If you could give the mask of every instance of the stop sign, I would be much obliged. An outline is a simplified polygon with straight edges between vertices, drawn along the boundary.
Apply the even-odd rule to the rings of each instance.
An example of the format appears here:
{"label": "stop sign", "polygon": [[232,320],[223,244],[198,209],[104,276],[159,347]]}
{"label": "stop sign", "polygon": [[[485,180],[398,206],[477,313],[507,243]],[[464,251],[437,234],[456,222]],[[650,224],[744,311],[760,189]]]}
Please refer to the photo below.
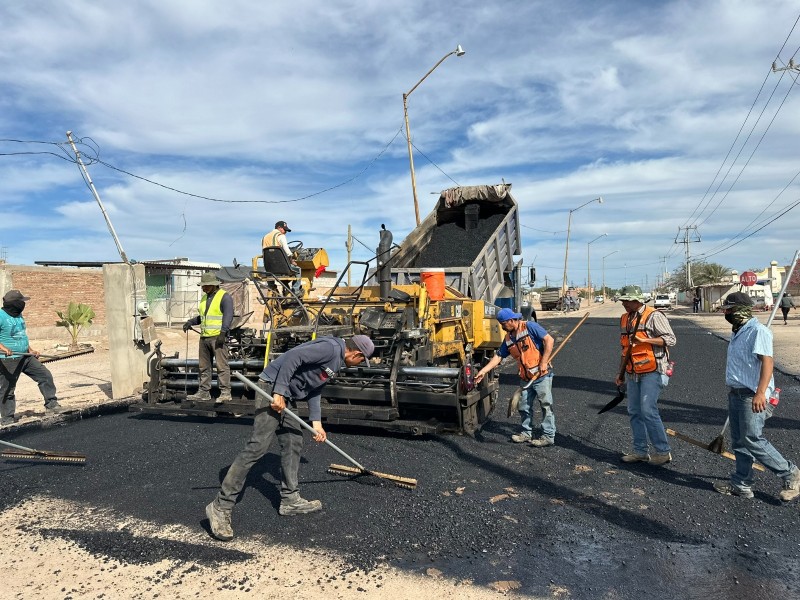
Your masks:
{"label": "stop sign", "polygon": [[757,277],[755,273],[751,271],[744,271],[740,276],[740,282],[743,286],[747,286],[747,287],[755,285],[757,281]]}

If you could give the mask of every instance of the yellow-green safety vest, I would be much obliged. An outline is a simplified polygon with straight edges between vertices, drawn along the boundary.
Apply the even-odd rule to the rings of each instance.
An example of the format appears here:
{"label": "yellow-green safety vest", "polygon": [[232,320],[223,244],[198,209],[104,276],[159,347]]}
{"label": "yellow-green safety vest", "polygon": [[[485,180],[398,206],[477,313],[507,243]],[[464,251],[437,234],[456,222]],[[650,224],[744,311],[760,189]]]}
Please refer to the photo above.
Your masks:
{"label": "yellow-green safety vest", "polygon": [[227,293],[225,290],[219,289],[214,295],[209,306],[207,306],[208,299],[208,295],[204,294],[199,304],[199,308],[201,323],[201,337],[216,337],[221,333],[223,317],[223,313],[221,309],[221,303],[223,296]]}

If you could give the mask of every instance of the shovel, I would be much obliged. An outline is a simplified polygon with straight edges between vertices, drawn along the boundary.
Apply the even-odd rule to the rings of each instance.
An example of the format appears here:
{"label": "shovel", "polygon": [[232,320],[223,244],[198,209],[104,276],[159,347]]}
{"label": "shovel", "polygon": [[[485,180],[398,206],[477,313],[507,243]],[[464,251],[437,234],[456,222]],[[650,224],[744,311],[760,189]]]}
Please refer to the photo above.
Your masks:
{"label": "shovel", "polygon": [[[672,436],[704,449],[709,450],[709,445],[690,437],[669,428],[664,429],[668,435]],[[715,453],[732,460],[735,460],[735,455],[722,449]],[[754,462],[753,468],[762,472],[766,469],[761,465]]]}
{"label": "shovel", "polygon": [[[390,481],[396,485],[408,489],[415,489],[417,485],[417,479],[402,477],[395,475],[371,471],[364,467],[328,439],[324,442],[354,466],[354,468],[338,465],[331,464],[328,470],[332,473],[342,475],[367,475],[376,477]],[[240,373],[236,372],[231,374],[256,393],[271,401],[273,400],[272,396],[260,388],[255,384]],[[288,408],[284,408],[282,413],[289,416],[305,429],[315,435],[318,432]]]}
{"label": "shovel", "polygon": [[[522,391],[532,384],[534,380],[518,388],[512,396],[509,402],[507,416],[509,418],[517,411],[519,403],[521,399]],[[551,355],[549,360],[552,361],[565,345],[570,338],[585,321],[591,313],[587,312],[585,314],[570,332],[561,342]]]}

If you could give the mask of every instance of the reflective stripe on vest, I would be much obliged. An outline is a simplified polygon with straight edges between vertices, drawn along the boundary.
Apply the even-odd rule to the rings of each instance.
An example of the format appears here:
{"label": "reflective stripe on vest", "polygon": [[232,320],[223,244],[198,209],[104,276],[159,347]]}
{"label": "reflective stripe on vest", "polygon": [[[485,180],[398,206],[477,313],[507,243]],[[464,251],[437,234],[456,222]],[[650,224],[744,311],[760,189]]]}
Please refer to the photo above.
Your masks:
{"label": "reflective stripe on vest", "polygon": [[[626,365],[626,372],[631,373],[642,374],[657,371],[658,363],[654,351],[654,346],[649,343],[638,343],[633,348],[630,359]],[[629,343],[629,335],[634,332],[631,331],[638,313],[624,313],[620,318],[622,357],[626,356]],[[645,305],[635,334],[637,338],[648,337],[645,332],[647,323],[656,309]]]}
{"label": "reflective stripe on vest", "polygon": [[515,339],[513,342],[509,333],[506,333],[505,342],[510,354],[517,360],[519,369],[519,375],[522,380],[529,381],[538,377],[541,354],[536,345],[531,338],[525,321],[520,321],[515,332]]}
{"label": "reflective stripe on vest", "polygon": [[217,336],[221,333],[223,317],[221,306],[222,297],[227,293],[225,290],[219,289],[214,295],[210,305],[206,308],[208,296],[204,294],[199,304],[199,308],[201,323],[201,337],[213,337]]}

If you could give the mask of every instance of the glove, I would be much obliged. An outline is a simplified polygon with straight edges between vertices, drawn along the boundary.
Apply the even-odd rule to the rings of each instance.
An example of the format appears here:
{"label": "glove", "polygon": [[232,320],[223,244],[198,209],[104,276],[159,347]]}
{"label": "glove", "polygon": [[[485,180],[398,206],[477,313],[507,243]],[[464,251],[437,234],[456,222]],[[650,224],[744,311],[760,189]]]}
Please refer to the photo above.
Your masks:
{"label": "glove", "polygon": [[223,348],[226,340],[226,334],[224,333],[220,333],[216,338],[214,343],[214,347],[215,349],[219,349]]}
{"label": "glove", "polygon": [[192,325],[190,321],[186,321],[183,325],[182,328],[184,332],[188,332],[191,329]]}

